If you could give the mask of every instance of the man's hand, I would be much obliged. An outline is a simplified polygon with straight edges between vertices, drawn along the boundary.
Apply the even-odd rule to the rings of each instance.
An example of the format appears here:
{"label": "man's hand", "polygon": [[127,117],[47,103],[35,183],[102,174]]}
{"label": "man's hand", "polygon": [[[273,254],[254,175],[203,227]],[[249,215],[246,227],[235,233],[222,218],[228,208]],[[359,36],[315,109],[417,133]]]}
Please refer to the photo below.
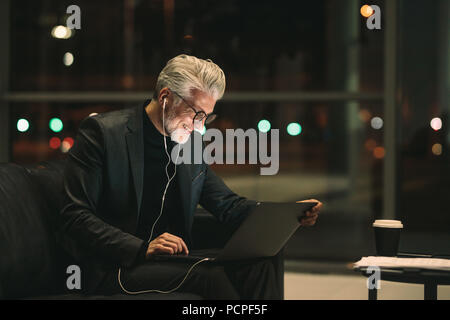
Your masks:
{"label": "man's hand", "polygon": [[317,202],[317,205],[316,205],[308,211],[301,218],[299,221],[302,226],[312,226],[315,224],[318,217],[318,214],[323,204],[319,201],[315,199],[309,199],[307,200],[297,201],[297,203],[304,202]]}
{"label": "man's hand", "polygon": [[146,258],[149,258],[153,254],[167,254],[171,255],[180,253],[189,254],[188,248],[182,238],[176,236],[166,232],[162,234],[150,242],[146,254]]}

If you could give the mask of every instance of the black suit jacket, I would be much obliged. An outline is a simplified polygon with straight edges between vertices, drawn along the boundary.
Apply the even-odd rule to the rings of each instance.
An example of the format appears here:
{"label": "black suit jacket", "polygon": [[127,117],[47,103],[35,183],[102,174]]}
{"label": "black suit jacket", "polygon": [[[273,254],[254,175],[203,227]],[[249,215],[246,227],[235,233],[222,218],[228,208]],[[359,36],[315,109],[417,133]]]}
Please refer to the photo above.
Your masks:
{"label": "black suit jacket", "polygon": [[[64,190],[63,205],[60,215],[60,224],[59,235],[63,246],[80,264],[82,275],[82,284],[87,292],[92,292],[108,271],[116,270],[120,267],[129,267],[133,265],[144,242],[135,236],[140,209],[143,190],[144,167],[143,118],[142,106],[105,113],[83,119],[74,144],[69,152],[64,172]],[[178,181],[180,188],[180,201],[182,202],[186,242],[190,244],[193,217],[197,204],[201,205],[223,223],[240,223],[255,203],[237,195],[229,189],[217,175],[203,162],[202,164],[180,164],[177,168]]]}

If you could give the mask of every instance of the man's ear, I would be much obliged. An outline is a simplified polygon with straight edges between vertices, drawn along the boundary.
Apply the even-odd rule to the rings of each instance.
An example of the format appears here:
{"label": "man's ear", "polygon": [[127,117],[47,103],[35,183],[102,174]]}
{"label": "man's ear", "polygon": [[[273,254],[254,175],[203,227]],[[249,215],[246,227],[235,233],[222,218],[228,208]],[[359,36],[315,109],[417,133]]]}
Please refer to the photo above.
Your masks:
{"label": "man's ear", "polygon": [[163,109],[165,109],[166,104],[168,100],[167,95],[161,95],[160,100],[159,102]]}
{"label": "man's ear", "polygon": [[163,109],[165,109],[165,105],[168,101],[169,89],[167,88],[163,88],[159,93],[158,97],[158,101],[160,105],[161,105]]}

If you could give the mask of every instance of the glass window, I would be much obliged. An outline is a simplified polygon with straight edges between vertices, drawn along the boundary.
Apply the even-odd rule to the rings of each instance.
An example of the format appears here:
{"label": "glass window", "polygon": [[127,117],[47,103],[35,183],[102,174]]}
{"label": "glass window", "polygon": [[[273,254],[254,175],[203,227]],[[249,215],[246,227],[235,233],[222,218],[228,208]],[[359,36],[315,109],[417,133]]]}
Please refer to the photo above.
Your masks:
{"label": "glass window", "polygon": [[[151,1],[107,0],[91,1],[83,0],[76,2],[81,11],[81,30],[71,30],[65,29],[67,3],[55,0],[39,1],[11,1],[11,71],[11,87],[13,91],[56,90],[76,91],[81,90],[107,91],[122,90],[150,91],[154,88],[157,76],[167,60],[180,53],[192,54],[204,58],[210,58],[221,66],[227,76],[228,91],[274,91],[308,91],[333,90],[371,92],[380,93],[382,89],[383,30],[367,30],[365,20],[359,15],[359,2],[318,1],[283,1],[275,3],[269,0],[253,1],[172,1]],[[351,82],[344,75],[351,73]]]}
{"label": "glass window", "polygon": [[99,113],[113,110],[123,108],[124,104],[81,103],[80,103],[11,103],[11,119],[12,161],[21,164],[27,164],[47,160],[62,159],[73,144],[80,122],[92,113]]}
{"label": "glass window", "polygon": [[[450,205],[448,198],[450,191],[450,149],[449,118],[450,108],[448,91],[450,82],[449,65],[450,54],[449,47],[450,39],[448,18],[449,6],[448,1],[423,2],[419,1],[401,1],[399,56],[399,106],[400,110],[401,146],[398,177],[400,184],[399,204],[400,214],[407,222],[408,230],[417,233],[432,232],[437,236],[439,232],[450,234]],[[420,240],[413,243],[420,248]],[[436,246],[440,245],[441,241],[435,241]],[[414,23],[414,21],[424,21],[424,23]]]}
{"label": "glass window", "polygon": [[[224,179],[228,186],[239,194],[254,199],[279,202],[300,200],[312,198],[319,199],[325,203],[325,208],[316,229],[300,229],[289,242],[286,251],[287,257],[319,259],[326,257],[332,259],[346,258],[354,259],[373,251],[373,236],[371,225],[374,219],[379,218],[382,212],[382,181],[385,150],[383,144],[383,108],[380,102],[311,102],[282,104],[240,103],[219,102],[216,108],[219,116],[212,126],[223,130],[228,128],[257,129],[260,120],[269,120],[272,129],[280,129],[280,162],[278,174],[271,176],[260,176],[260,165],[225,165],[217,164],[212,166]],[[302,126],[299,135],[293,135],[298,132],[293,130],[288,133],[288,127],[292,122]]]}

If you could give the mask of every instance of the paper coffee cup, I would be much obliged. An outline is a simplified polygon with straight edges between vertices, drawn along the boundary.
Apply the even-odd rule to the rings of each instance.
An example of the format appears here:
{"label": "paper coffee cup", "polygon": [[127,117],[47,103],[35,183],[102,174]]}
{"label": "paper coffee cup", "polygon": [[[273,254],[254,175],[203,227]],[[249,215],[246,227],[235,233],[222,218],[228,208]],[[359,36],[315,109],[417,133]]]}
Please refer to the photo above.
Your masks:
{"label": "paper coffee cup", "polygon": [[376,250],[378,256],[396,256],[398,251],[399,242],[401,229],[403,228],[402,222],[398,220],[376,220],[373,224],[375,234]]}

